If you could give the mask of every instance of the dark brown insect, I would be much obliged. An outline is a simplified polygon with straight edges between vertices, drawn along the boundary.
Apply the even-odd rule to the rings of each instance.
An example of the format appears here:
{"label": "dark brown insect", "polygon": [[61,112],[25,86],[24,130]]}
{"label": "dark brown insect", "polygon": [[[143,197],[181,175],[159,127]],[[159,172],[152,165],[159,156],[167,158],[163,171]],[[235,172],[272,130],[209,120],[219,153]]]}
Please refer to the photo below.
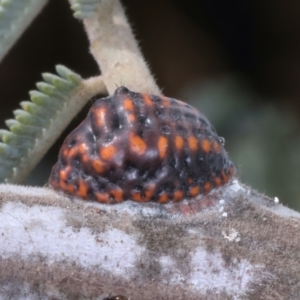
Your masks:
{"label": "dark brown insect", "polygon": [[66,138],[60,151],[58,161],[52,170],[49,182],[53,188],[84,199],[95,200],[105,203],[117,203],[128,199],[140,202],[155,201],[162,203],[170,201],[178,202],[186,198],[192,198],[200,194],[206,194],[212,189],[226,183],[235,174],[235,169],[223,146],[222,139],[217,134],[214,128],[204,115],[186,103],[170,98],[132,92],[124,87],[119,87],[113,96],[97,100],[90,110],[85,120]]}

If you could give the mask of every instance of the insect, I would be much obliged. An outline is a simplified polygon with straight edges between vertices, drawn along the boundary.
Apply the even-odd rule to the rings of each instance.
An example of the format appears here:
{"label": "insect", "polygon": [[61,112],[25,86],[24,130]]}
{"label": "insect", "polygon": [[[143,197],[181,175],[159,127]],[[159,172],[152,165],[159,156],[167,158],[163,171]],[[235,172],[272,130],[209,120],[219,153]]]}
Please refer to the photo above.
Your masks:
{"label": "insect", "polygon": [[127,199],[141,202],[155,201],[163,204],[170,201],[176,202],[186,199],[193,198],[200,194],[207,194],[211,189],[225,184],[235,174],[235,168],[223,146],[224,141],[217,134],[213,126],[203,114],[191,106],[181,101],[165,97],[133,92],[124,87],[119,87],[112,96],[97,100],[91,108],[86,118],[65,140],[60,151],[58,161],[53,167],[49,182],[54,189],[85,199],[94,200],[104,203],[117,203]]}

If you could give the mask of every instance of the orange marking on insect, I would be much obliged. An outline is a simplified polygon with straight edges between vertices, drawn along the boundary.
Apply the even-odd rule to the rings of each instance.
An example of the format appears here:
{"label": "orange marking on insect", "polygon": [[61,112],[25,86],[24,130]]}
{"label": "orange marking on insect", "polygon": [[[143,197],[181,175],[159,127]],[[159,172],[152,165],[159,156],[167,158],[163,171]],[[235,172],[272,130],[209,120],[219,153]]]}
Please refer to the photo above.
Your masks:
{"label": "orange marking on insect", "polygon": [[86,153],[89,149],[89,147],[86,143],[82,143],[77,146],[77,151],[82,155]]}
{"label": "orange marking on insect", "polygon": [[212,147],[213,145],[213,148],[214,152],[219,153],[221,148],[220,147],[219,143],[216,141],[214,141]]}
{"label": "orange marking on insect", "polygon": [[92,161],[92,165],[94,169],[97,173],[101,173],[105,170],[104,169],[105,164],[99,159],[95,159]]}
{"label": "orange marking on insect", "polygon": [[216,187],[218,187],[222,184],[221,179],[220,177],[214,177],[214,182]]}
{"label": "orange marking on insect", "polygon": [[182,200],[184,195],[183,192],[184,191],[178,190],[174,192],[173,200],[174,202],[178,202]]}
{"label": "orange marking on insect", "polygon": [[204,193],[206,194],[210,191],[212,187],[211,183],[207,181],[204,185]]}
{"label": "orange marking on insect", "polygon": [[95,109],[95,113],[94,111],[96,118],[96,122],[99,127],[102,127],[104,125],[105,121],[106,113],[106,109],[103,107],[102,107]]}
{"label": "orange marking on insect", "polygon": [[100,149],[100,154],[103,159],[107,160],[111,160],[113,158],[117,151],[116,147],[115,147],[111,145],[104,147]]}
{"label": "orange marking on insect", "polygon": [[203,150],[203,151],[207,153],[210,152],[211,148],[211,144],[209,140],[205,139],[201,142],[201,146]]}
{"label": "orange marking on insect", "polygon": [[72,170],[72,167],[70,166],[68,166],[63,169],[59,171],[59,184],[62,189],[66,192],[72,194],[73,194],[75,190],[75,186],[72,184],[67,184],[66,182],[68,178],[69,174]]}
{"label": "orange marking on insect", "polygon": [[158,142],[158,149],[160,158],[163,159],[166,155],[167,150],[168,146],[168,142],[166,137],[162,136],[160,136]]}
{"label": "orange marking on insect", "polygon": [[64,156],[68,157],[71,157],[72,158],[76,156],[78,152],[78,148],[75,146],[73,147],[69,150],[67,155]]}
{"label": "orange marking on insect", "polygon": [[221,172],[221,176],[222,178],[224,183],[228,182],[229,178],[225,173],[224,171]]}
{"label": "orange marking on insect", "polygon": [[153,195],[154,193],[155,188],[155,184],[150,184],[149,186],[145,191],[145,201],[149,201]]}
{"label": "orange marking on insect", "polygon": [[194,197],[195,196],[199,194],[200,190],[201,189],[197,186],[193,186],[195,187],[191,187],[189,191],[190,196]]}
{"label": "orange marking on insect", "polygon": [[63,152],[62,152],[64,157],[67,157],[69,154],[69,149],[64,149]]}
{"label": "orange marking on insect", "polygon": [[87,196],[87,186],[84,182],[83,180],[79,180],[79,187],[77,192],[77,196],[81,197],[82,198],[86,198]]}
{"label": "orange marking on insect", "polygon": [[188,139],[189,146],[192,151],[196,151],[198,147],[198,143],[196,138],[194,136],[190,136]]}
{"label": "orange marking on insect", "polygon": [[168,194],[164,193],[158,198],[158,203],[166,203],[168,200],[169,199]]}
{"label": "orange marking on insect", "polygon": [[130,114],[129,117],[128,117],[130,122],[134,122],[136,118],[134,114]]}
{"label": "orange marking on insect", "polygon": [[141,193],[140,192],[136,192],[135,191],[131,192],[132,201],[133,200],[139,202],[143,202],[143,200],[141,196]]}
{"label": "orange marking on insect", "polygon": [[142,155],[146,151],[147,147],[146,143],[143,140],[143,139],[136,135],[132,133],[130,133],[129,138],[130,143],[132,151],[139,155]]}
{"label": "orange marking on insect", "polygon": [[153,104],[153,103],[149,95],[145,93],[141,94],[143,95],[143,99],[146,105],[148,106],[152,106]]}
{"label": "orange marking on insect", "polygon": [[181,150],[183,148],[184,142],[183,138],[180,136],[176,136],[175,139],[175,145],[178,150]]}
{"label": "orange marking on insect", "polygon": [[117,202],[122,202],[123,200],[123,194],[124,194],[122,190],[120,188],[118,189],[113,190],[109,193],[111,193],[116,201]]}
{"label": "orange marking on insect", "polygon": [[128,98],[124,100],[124,108],[128,110],[133,111],[134,109],[133,103],[131,99]]}
{"label": "orange marking on insect", "polygon": [[97,192],[95,195],[98,202],[105,203],[109,203],[110,198],[108,194],[107,193],[103,193]]}
{"label": "orange marking on insect", "polygon": [[74,194],[75,190],[75,186],[72,184],[66,184],[66,183],[62,181],[61,183],[60,181],[60,186],[62,189],[63,190],[68,193],[70,194]]}
{"label": "orange marking on insect", "polygon": [[82,160],[84,163],[88,163],[90,161],[90,157],[86,152],[84,155],[83,153]]}
{"label": "orange marking on insect", "polygon": [[192,178],[188,178],[188,184],[192,184],[193,180]]}
{"label": "orange marking on insect", "polygon": [[59,174],[60,180],[65,181],[66,181],[67,178],[69,174],[72,170],[72,167],[70,166],[68,166],[63,169],[59,171]]}

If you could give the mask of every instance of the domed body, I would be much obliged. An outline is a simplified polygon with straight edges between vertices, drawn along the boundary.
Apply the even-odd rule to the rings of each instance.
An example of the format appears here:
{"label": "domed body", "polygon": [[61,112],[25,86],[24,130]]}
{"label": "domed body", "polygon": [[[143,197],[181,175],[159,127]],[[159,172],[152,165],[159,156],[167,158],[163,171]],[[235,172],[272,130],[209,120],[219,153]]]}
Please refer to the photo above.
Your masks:
{"label": "domed body", "polygon": [[49,181],[53,188],[84,199],[95,200],[105,203],[117,203],[127,199],[141,202],[154,201],[161,203],[172,201],[176,202],[188,198],[192,198],[200,194],[206,194],[213,188],[224,184],[234,175],[235,169],[222,144],[222,138],[218,137],[216,131],[204,115],[186,103],[170,98],[132,92],[124,87],[119,87],[113,96],[97,100],[90,110],[85,120],[66,138],[60,151],[58,161],[53,168]]}

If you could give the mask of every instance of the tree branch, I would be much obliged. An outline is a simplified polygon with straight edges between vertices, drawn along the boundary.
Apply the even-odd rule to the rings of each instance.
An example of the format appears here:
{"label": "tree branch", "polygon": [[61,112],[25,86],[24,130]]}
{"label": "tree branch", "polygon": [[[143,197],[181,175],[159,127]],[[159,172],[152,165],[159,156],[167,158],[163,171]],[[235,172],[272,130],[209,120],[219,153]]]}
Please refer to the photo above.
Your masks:
{"label": "tree branch", "polygon": [[0,297],[5,298],[36,298],[50,299],[54,294],[56,298],[65,299],[79,298],[102,299],[109,295],[121,294],[131,299],[292,299],[300,293],[300,231],[300,214],[256,193],[234,181],[230,184],[192,202],[163,205],[152,203],[141,204],[129,201],[116,205],[106,205],[74,199],[69,199],[46,188],[23,187],[0,184]]}

